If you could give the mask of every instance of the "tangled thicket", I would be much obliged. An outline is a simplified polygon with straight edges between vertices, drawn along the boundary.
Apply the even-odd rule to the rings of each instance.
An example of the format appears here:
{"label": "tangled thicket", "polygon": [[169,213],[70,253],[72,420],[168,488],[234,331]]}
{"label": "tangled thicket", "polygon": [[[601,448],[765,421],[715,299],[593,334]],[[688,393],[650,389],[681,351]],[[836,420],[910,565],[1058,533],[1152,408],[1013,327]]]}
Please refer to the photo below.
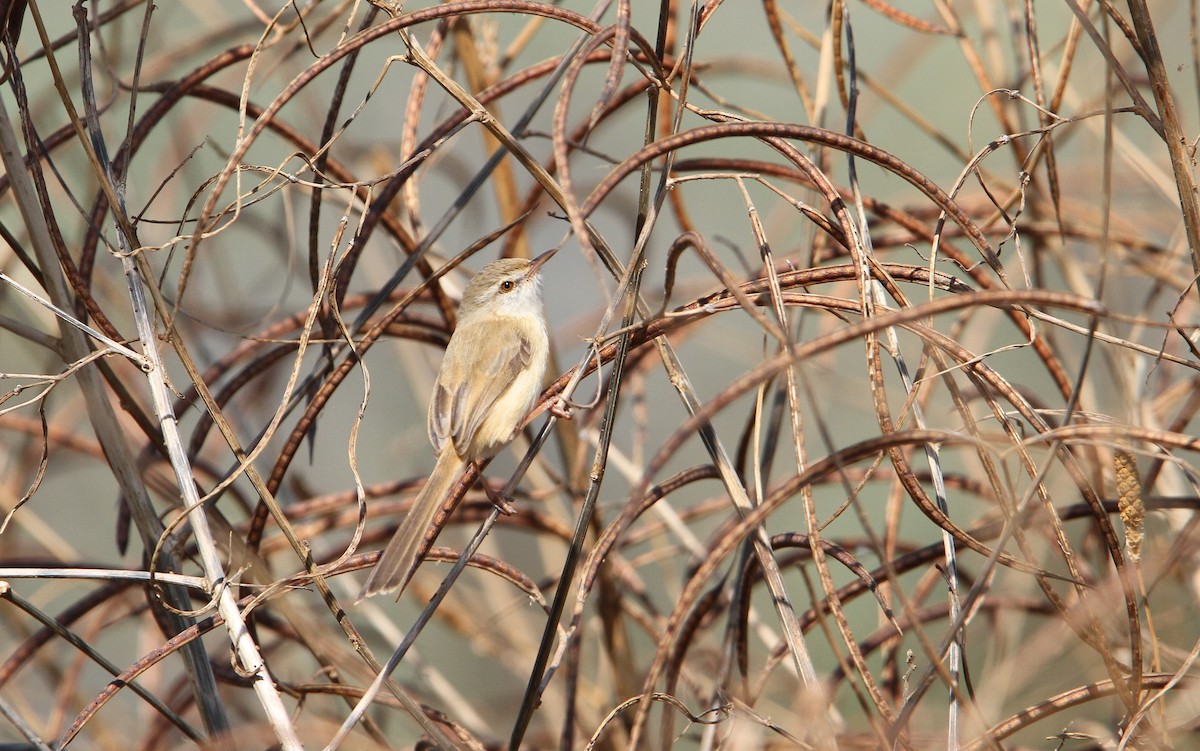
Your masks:
{"label": "tangled thicket", "polygon": [[[0,418],[3,518],[0,534],[0,738],[39,748],[406,747],[423,735],[444,748],[1063,748],[1180,748],[1197,744],[1197,415],[1200,217],[1194,170],[1200,72],[1195,3],[1059,3],[720,3],[447,2],[79,3],[73,8],[30,0],[0,3],[5,47],[0,180]],[[466,274],[499,255],[526,255],[562,246],[544,274],[555,351],[552,377],[521,441],[457,487],[461,501],[400,603],[354,600],[364,575],[433,464],[422,413]],[[500,515],[491,500],[513,481],[515,514]],[[401,642],[399,669],[380,687],[368,688]]]}

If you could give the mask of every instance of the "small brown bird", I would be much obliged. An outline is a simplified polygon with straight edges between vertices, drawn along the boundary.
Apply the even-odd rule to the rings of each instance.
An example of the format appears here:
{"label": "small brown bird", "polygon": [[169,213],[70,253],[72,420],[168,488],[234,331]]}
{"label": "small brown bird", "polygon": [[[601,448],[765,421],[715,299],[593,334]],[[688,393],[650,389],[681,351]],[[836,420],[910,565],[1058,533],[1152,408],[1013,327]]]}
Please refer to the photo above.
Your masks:
{"label": "small brown bird", "polygon": [[360,598],[402,590],[420,563],[419,554],[428,530],[452,487],[470,462],[492,457],[515,437],[541,391],[549,356],[549,342],[540,289],[540,270],[557,249],[552,249],[533,259],[501,259],[488,264],[467,284],[459,310],[457,327],[448,343],[428,410],[428,434],[438,458],[435,467],[409,513],[388,544],[367,581]]}

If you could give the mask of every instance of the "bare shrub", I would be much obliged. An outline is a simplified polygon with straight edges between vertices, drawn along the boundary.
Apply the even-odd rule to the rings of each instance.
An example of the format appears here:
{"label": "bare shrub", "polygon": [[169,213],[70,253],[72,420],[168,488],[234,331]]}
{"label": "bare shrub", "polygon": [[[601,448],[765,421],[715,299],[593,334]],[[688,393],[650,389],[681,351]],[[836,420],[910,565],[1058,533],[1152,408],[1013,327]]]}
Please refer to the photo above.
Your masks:
{"label": "bare shrub", "polygon": [[[0,739],[31,748],[407,747],[422,738],[444,748],[1180,748],[1198,745],[1195,432],[1200,215],[1193,166],[1200,72],[1194,7],[1179,3],[1025,3],[870,3],[544,4],[523,0],[434,3],[90,3],[0,2],[7,62],[1,116],[0,425],[4,515],[0,535]],[[515,447],[462,478],[425,563],[399,601],[355,600],[364,577],[433,464],[423,412],[465,279],[489,259],[562,247],[543,272],[554,353],[551,380]]]}

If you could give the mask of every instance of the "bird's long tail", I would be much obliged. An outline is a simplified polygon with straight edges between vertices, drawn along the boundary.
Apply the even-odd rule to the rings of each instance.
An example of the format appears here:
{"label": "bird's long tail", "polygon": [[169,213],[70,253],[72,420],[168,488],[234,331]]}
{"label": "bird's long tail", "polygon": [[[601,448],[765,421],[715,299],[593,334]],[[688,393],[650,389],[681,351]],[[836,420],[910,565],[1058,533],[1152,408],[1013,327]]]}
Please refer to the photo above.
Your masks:
{"label": "bird's long tail", "polygon": [[434,469],[418,496],[407,516],[397,529],[378,561],[360,595],[360,600],[372,595],[402,590],[412,576],[420,562],[419,555],[434,519],[450,491],[462,473],[466,463],[457,453],[451,445],[447,445],[441,453]]}

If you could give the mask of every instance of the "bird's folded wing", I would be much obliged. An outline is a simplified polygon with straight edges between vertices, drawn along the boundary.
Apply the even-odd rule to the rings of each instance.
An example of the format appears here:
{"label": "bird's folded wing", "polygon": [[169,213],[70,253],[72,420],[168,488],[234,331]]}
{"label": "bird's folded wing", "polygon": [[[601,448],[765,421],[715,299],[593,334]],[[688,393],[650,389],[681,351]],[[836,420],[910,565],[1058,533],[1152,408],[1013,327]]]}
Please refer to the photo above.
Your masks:
{"label": "bird's folded wing", "polygon": [[495,403],[512,384],[519,373],[530,364],[531,346],[527,338],[515,328],[499,325],[465,327],[457,331],[448,348],[429,409],[428,429],[431,442],[439,454],[449,438],[460,455],[470,446],[475,434]]}

